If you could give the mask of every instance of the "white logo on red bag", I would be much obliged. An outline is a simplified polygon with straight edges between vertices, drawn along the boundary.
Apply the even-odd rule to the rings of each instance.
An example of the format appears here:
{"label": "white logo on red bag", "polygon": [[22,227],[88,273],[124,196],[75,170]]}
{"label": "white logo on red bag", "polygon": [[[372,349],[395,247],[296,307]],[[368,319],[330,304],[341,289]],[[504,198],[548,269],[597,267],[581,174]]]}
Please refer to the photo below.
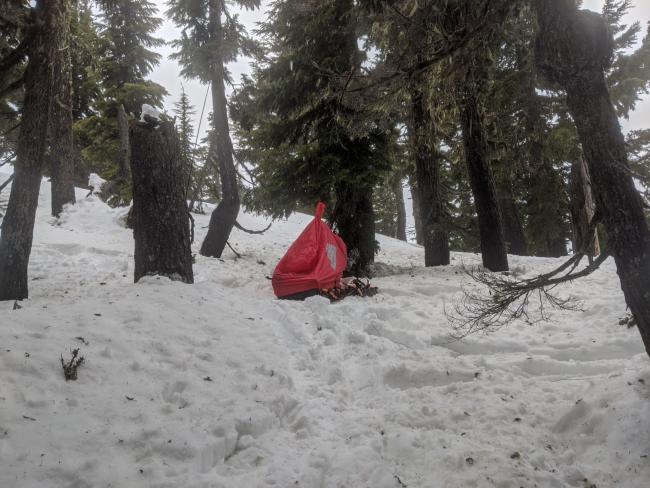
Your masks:
{"label": "white logo on red bag", "polygon": [[336,246],[330,243],[326,245],[326,253],[333,270],[336,270],[337,258],[337,250]]}

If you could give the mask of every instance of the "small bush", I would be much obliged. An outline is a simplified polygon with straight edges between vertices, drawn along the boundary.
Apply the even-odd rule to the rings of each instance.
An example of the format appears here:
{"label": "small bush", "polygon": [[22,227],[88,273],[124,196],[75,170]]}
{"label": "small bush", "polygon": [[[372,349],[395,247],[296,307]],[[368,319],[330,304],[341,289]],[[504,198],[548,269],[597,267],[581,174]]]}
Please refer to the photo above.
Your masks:
{"label": "small bush", "polygon": [[61,362],[65,377],[66,381],[73,380],[71,381],[77,380],[77,371],[78,367],[82,365],[84,361],[84,356],[79,356],[79,350],[78,348],[71,351],[72,357],[67,364],[61,355]]}

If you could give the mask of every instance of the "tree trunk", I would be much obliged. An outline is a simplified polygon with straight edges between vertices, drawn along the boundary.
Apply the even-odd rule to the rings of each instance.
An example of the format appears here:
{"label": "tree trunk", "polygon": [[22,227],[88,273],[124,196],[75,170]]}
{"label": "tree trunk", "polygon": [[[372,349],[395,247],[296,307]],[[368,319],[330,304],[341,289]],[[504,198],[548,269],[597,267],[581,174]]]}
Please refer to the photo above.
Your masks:
{"label": "tree trunk", "polygon": [[135,263],[134,282],[147,275],[160,275],[188,283],[193,283],[192,258],[191,253],[189,215],[185,197],[183,160],[180,155],[180,142],[174,125],[170,122],[164,122],[159,126],[146,123],[134,122],[130,129],[131,151],[131,169],[133,184],[133,224],[135,243]]}
{"label": "tree trunk", "polygon": [[125,183],[129,181],[129,166],[131,158],[131,154],[129,132],[129,126],[128,117],[123,104],[118,104],[117,109],[117,120],[119,131],[118,171],[118,179]]}
{"label": "tree trunk", "polygon": [[419,194],[417,187],[417,183],[414,176],[409,176],[409,183],[411,192],[412,204],[412,210],[414,221],[414,227],[416,243],[419,245],[423,245],[422,227],[422,221],[420,213]]}
{"label": "tree trunk", "polygon": [[512,184],[508,175],[497,188],[499,206],[501,213],[505,239],[510,253],[515,255],[524,256],[528,256],[528,247],[524,233],[519,213],[512,189]]}
{"label": "tree trunk", "polygon": [[406,234],[406,213],[401,175],[397,175],[393,181],[393,191],[397,205],[396,228],[396,238],[403,241],[407,241]]}
{"label": "tree trunk", "polygon": [[[201,246],[201,255],[220,258],[226,245],[240,209],[240,203],[235,166],[234,167],[232,144],[229,131],[229,125],[224,80],[224,68],[222,54],[216,49],[213,53],[213,70],[212,87],[214,136],[216,157],[218,161],[222,190],[222,198],[217,207],[211,215],[208,232]],[[221,20],[221,14],[222,0],[210,0],[210,35],[221,47],[224,42],[224,35]]]}
{"label": "tree trunk", "polygon": [[435,266],[448,265],[450,261],[449,238],[448,233],[445,228],[444,209],[445,204],[440,180],[441,170],[441,161],[436,144],[436,131],[435,124],[431,116],[423,89],[426,83],[421,79],[413,79],[409,84],[409,88],[411,100],[410,107],[411,111],[409,129],[411,142],[415,163],[417,190],[417,201],[422,229],[422,238],[425,254],[425,266]]}
{"label": "tree trunk", "polygon": [[14,169],[14,177],[7,209],[2,225],[2,232],[0,238],[0,300],[20,300],[28,297],[28,265],[32,244],[36,210],[42,175],[42,169],[45,153],[54,79],[54,73],[51,67],[58,64],[57,59],[62,56],[65,48],[64,44],[69,26],[70,5],[68,0],[38,0],[34,8],[36,17],[34,37],[29,47],[28,62],[25,74],[25,91],[20,132],[18,139]]}
{"label": "tree trunk", "polygon": [[336,203],[331,213],[331,220],[347,247],[348,255],[348,266],[346,270],[346,275],[361,277],[369,277],[371,273],[371,266],[374,262],[374,256],[376,251],[374,210],[372,203],[372,190],[361,191],[356,186],[341,182],[336,189]]}
{"label": "tree trunk", "polygon": [[600,248],[596,229],[591,229],[591,224],[595,214],[595,206],[592,193],[590,178],[588,172],[587,164],[584,158],[580,158],[572,163],[570,182],[571,190],[570,209],[573,233],[572,231],[573,253],[584,252],[592,258],[600,254]]}
{"label": "tree trunk", "polygon": [[545,154],[545,142],[548,136],[547,122],[544,117],[541,97],[537,93],[536,83],[537,79],[533,72],[530,77],[528,84],[528,95],[525,110],[526,119],[524,128],[527,138],[527,148],[528,164],[531,175],[529,190],[529,226],[531,238],[533,242],[533,255],[545,257],[561,257],[567,255],[566,202],[565,182],[555,169],[552,162]]}
{"label": "tree trunk", "polygon": [[614,256],[621,285],[627,304],[635,318],[647,351],[650,356],[650,231],[645,219],[642,200],[630,173],[624,140],[615,110],[610,98],[604,72],[610,64],[613,46],[612,37],[603,18],[593,12],[578,11],[573,0],[536,0],[535,5],[540,26],[537,42],[536,61],[539,69],[552,81],[560,84],[566,91],[569,110],[575,122],[588,166],[597,207],[607,234],[607,251]]}
{"label": "tree trunk", "polygon": [[72,204],[76,203],[75,192],[75,156],[73,136],[72,89],[72,77],[70,31],[67,27],[61,34],[62,52],[53,68],[54,75],[53,98],[49,122],[51,177],[51,210],[53,216],[58,217],[66,204]]}
{"label": "tree trunk", "polygon": [[492,271],[508,271],[508,263],[501,217],[496,192],[494,180],[488,159],[488,146],[482,124],[478,95],[477,81],[471,73],[461,90],[459,100],[459,106],[465,154],[469,177],[478,217],[482,257],[484,267]]}

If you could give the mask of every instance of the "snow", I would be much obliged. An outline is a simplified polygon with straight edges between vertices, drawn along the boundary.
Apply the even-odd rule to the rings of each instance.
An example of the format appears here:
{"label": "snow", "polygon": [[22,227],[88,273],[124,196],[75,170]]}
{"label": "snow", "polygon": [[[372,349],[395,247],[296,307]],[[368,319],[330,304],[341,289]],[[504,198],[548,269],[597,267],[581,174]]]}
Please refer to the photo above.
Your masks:
{"label": "snow", "polygon": [[154,107],[148,104],[143,104],[142,107],[141,113],[140,122],[146,122],[145,117],[147,115],[151,117],[156,120],[160,120],[160,112]]}
{"label": "snow", "polygon": [[[196,257],[194,286],[151,276],[133,285],[133,233],[121,226],[126,209],[111,209],[85,190],[78,190],[78,204],[66,208],[59,220],[49,217],[49,184],[43,182],[30,265],[30,297],[15,311],[12,303],[0,302],[0,487],[301,487],[305,488],[496,487],[646,487],[650,476],[650,365],[637,331],[617,324],[626,311],[613,264],[564,290],[584,302],[584,312],[556,312],[551,322],[531,326],[519,321],[493,334],[472,336],[461,342],[451,341],[444,308],[452,303],[466,279],[459,267],[480,262],[474,254],[454,254],[451,267],[424,269],[422,248],[380,236],[382,276],[372,280],[381,293],[373,298],[349,298],[335,305],[318,296],[299,303],[274,299],[268,275],[311,217],[299,214],[276,224],[262,237],[235,231],[230,242],[243,256],[242,260],[229,251],[222,260]],[[85,359],[76,382],[64,382],[59,356],[69,359],[72,348],[79,348]],[[512,265],[527,275],[554,267],[556,260],[511,257]],[[248,228],[262,228],[265,220],[245,213],[240,222]],[[197,249],[210,218],[196,215]]]}

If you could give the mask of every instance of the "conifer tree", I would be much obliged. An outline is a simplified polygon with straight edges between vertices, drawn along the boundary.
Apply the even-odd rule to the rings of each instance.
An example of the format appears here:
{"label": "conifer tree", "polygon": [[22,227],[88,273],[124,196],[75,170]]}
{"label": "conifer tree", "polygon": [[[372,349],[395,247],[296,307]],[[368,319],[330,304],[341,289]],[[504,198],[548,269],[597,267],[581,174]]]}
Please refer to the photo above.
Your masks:
{"label": "conifer tree", "polygon": [[70,25],[71,0],[37,0],[34,5],[34,21],[30,28],[26,50],[29,61],[25,71],[25,88],[20,131],[16,147],[15,177],[12,186],[7,211],[3,219],[0,237],[0,300],[20,300],[28,297],[28,265],[32,245],[34,224],[47,141],[47,134],[53,102],[59,94],[54,90],[61,87],[55,81],[52,66],[62,65],[61,58],[64,54]]}
{"label": "conifer tree", "polygon": [[76,128],[82,146],[82,154],[96,172],[102,174],[110,183],[103,188],[104,196],[112,205],[125,205],[130,201],[129,164],[128,117],[138,115],[144,103],[160,108],[167,90],[146,78],[160,60],[160,55],[153,50],[165,42],[152,35],[163,21],[157,16],[157,9],[154,3],[148,0],[100,0],[99,28],[100,40],[97,72],[101,86],[101,98],[96,101],[95,114],[78,122]]}
{"label": "conifer tree", "polygon": [[185,195],[190,198],[194,195],[197,184],[195,177],[196,173],[194,136],[194,129],[192,119],[195,112],[183,87],[182,86],[180,99],[175,103],[174,113],[176,116],[177,129],[179,136],[180,147],[179,154],[181,159],[185,181],[184,183]]}
{"label": "conifer tree", "polygon": [[[174,56],[181,63],[183,76],[198,79],[211,85],[213,111],[212,116],[214,158],[218,164],[222,190],[222,197],[217,207],[212,214],[207,235],[201,247],[201,254],[212,257],[220,257],[226,245],[240,209],[240,201],[236,169],[234,162],[225,86],[229,79],[226,64],[235,60],[241,54],[251,54],[254,45],[247,35],[237,16],[232,14],[226,0],[170,0],[168,13],[177,26],[183,28],[183,36],[172,43],[177,49]],[[235,0],[235,4],[243,8],[252,9],[259,7],[260,0]]]}
{"label": "conifer tree", "polygon": [[233,104],[233,113],[246,157],[256,165],[255,174],[259,184],[247,197],[247,202],[254,210],[265,211],[276,217],[287,215],[298,209],[314,207],[316,201],[321,200],[329,204],[329,219],[349,247],[349,273],[361,276],[368,274],[375,252],[375,225],[372,201],[373,190],[387,167],[388,128],[383,127],[378,113],[364,108],[358,98],[350,97],[341,92],[341,88],[351,76],[359,76],[363,58],[357,44],[357,12],[352,0],[335,0],[323,2],[305,2],[297,0],[274,2],[268,22],[263,25],[261,32],[267,40],[270,56],[258,62],[253,79],[247,81]]}

